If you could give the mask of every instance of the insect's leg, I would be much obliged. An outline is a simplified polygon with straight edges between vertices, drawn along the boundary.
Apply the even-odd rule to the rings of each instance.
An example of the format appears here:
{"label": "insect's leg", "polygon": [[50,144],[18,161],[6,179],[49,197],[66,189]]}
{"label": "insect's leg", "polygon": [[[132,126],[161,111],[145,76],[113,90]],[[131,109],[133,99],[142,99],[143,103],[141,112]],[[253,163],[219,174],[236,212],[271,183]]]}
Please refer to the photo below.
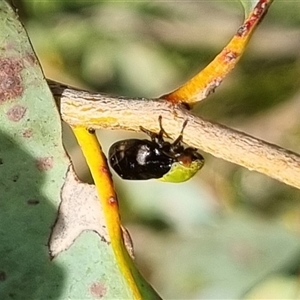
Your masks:
{"label": "insect's leg", "polygon": [[139,126],[140,130],[146,134],[150,137],[152,141],[156,141],[155,140],[158,136],[158,134],[147,129],[141,126]]}
{"label": "insect's leg", "polygon": [[171,138],[166,132],[163,128],[162,123],[162,116],[159,116],[158,121],[159,119],[159,123],[160,131],[157,133],[153,132],[141,126],[140,125],[140,130],[146,134],[151,138],[151,140],[161,145],[165,142],[164,141],[163,137],[164,135],[169,138]]}
{"label": "insect's leg", "polygon": [[183,124],[182,127],[181,131],[179,135],[176,140],[172,143],[172,148],[175,149],[176,149],[176,148],[181,146],[181,143],[183,139],[183,132],[188,122],[188,120],[186,119]]}
{"label": "insect's leg", "polygon": [[158,138],[160,142],[163,142],[163,136],[164,134],[167,138],[171,138],[168,134],[164,129],[162,125],[162,116],[160,115],[158,119],[159,121],[160,130],[158,134]]}

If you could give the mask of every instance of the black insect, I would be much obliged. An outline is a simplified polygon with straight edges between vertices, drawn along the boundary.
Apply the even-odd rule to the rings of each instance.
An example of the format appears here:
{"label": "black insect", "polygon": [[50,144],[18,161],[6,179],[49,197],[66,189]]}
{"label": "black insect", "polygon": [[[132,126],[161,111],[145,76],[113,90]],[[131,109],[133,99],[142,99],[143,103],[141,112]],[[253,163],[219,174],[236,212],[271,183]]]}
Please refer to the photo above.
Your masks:
{"label": "black insect", "polygon": [[164,140],[163,136],[170,138],[162,126],[162,118],[160,115],[159,120],[160,130],[157,134],[142,127],[139,128],[151,138],[151,140],[132,139],[122,140],[115,143],[109,148],[109,161],[111,166],[121,178],[131,180],[145,180],[155,178],[171,182],[183,182],[190,178],[203,166],[204,162],[202,155],[197,152],[197,149],[190,147],[185,148],[182,144],[183,136],[183,131],[187,124],[187,119],[183,124],[180,134],[176,140],[172,143]]}

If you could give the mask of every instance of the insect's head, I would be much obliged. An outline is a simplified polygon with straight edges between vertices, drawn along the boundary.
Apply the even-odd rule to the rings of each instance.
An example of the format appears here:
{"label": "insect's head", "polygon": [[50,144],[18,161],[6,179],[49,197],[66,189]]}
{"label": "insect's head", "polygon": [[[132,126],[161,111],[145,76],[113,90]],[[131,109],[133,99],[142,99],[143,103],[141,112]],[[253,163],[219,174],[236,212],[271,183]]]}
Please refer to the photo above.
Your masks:
{"label": "insect's head", "polygon": [[162,123],[162,118],[163,117],[159,116],[159,122],[160,130],[158,133],[152,132],[148,130],[141,126],[139,128],[151,138],[152,142],[156,143],[163,153],[168,156],[174,158],[174,161],[169,172],[166,173],[160,180],[164,181],[173,182],[182,182],[186,181],[192,177],[203,167],[204,163],[204,159],[202,155],[198,152],[196,148],[190,147],[186,147],[186,149],[182,143],[183,141],[183,134],[184,130],[188,123],[188,119],[184,121],[179,135],[172,143],[164,140],[164,136],[171,138],[168,134],[164,129]]}

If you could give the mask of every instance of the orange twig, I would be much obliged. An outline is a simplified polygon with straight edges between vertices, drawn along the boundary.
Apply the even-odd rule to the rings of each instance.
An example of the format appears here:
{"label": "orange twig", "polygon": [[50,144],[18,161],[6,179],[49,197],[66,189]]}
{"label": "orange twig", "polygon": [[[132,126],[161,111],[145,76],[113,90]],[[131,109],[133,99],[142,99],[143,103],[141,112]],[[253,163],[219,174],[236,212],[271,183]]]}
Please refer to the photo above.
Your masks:
{"label": "orange twig", "polygon": [[134,299],[142,299],[145,295],[145,293],[149,294],[153,293],[151,299],[160,299],[143,279],[134,265],[128,253],[124,244],[117,196],[114,190],[111,174],[108,167],[106,158],[102,151],[101,147],[94,132],[90,132],[84,127],[71,127],[74,133],[85,157],[95,183],[98,194],[106,220],[107,229],[115,256],[120,270],[127,282],[130,289],[131,289]]}
{"label": "orange twig", "polygon": [[244,52],[247,45],[254,31],[267,12],[267,11],[274,0],[260,0],[244,22],[239,28],[234,36],[228,44],[214,60],[206,67],[182,86],[170,93],[160,97],[174,103],[180,102],[184,102],[192,105],[204,99],[218,87],[222,82],[225,76],[233,69]]}

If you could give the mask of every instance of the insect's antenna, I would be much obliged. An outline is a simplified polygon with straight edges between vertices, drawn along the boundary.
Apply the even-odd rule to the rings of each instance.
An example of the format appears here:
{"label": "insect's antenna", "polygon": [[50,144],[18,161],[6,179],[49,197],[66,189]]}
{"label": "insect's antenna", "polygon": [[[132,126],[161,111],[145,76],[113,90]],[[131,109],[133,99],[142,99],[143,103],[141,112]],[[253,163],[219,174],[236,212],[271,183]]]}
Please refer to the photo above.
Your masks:
{"label": "insect's antenna", "polygon": [[173,147],[179,146],[183,139],[183,132],[186,126],[187,126],[188,120],[186,119],[183,124],[182,127],[182,128],[179,135],[175,141],[174,141],[172,145],[173,145]]}

